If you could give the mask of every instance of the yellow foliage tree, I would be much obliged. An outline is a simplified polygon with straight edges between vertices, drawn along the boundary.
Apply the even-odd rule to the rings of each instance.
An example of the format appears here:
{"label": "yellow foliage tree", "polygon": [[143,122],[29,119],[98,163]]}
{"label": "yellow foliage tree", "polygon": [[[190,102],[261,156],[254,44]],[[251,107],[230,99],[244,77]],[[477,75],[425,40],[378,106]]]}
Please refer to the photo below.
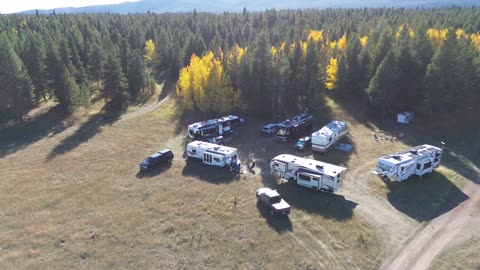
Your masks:
{"label": "yellow foliage tree", "polygon": [[364,47],[367,45],[369,37],[368,36],[364,36],[360,38],[360,42],[363,48]]}
{"label": "yellow foliage tree", "polygon": [[310,30],[308,31],[307,42],[311,39],[313,39],[314,42],[318,42],[323,40],[323,30]]}
{"label": "yellow foliage tree", "polygon": [[431,28],[427,30],[426,35],[429,40],[433,41],[435,45],[440,45],[446,38],[448,33],[448,29],[439,30],[434,28]]}
{"label": "yellow foliage tree", "polygon": [[345,32],[344,35],[339,39],[337,45],[338,43],[338,47],[341,53],[345,52],[347,45],[347,36]]}
{"label": "yellow foliage tree", "polygon": [[153,40],[150,39],[145,42],[145,53],[144,57],[146,61],[151,61],[155,59],[156,53],[156,49],[155,44]]}
{"label": "yellow foliage tree", "polygon": [[186,108],[192,109],[196,108],[203,112],[217,112],[222,113],[226,112],[235,105],[234,92],[227,79],[222,66],[221,61],[215,58],[213,52],[209,51],[206,55],[200,58],[193,53],[189,65],[181,69],[177,83],[176,90],[177,95],[182,98]]}
{"label": "yellow foliage tree", "polygon": [[465,33],[463,29],[459,28],[458,28],[455,33],[457,38],[459,39],[462,38],[468,39],[469,37],[468,38],[468,34]]}
{"label": "yellow foliage tree", "polygon": [[332,90],[335,88],[337,79],[338,77],[338,70],[337,59],[336,59],[332,57],[331,56],[329,64],[326,69],[326,81],[325,85],[328,90]]}
{"label": "yellow foliage tree", "polygon": [[476,48],[479,53],[480,51],[480,32],[476,34],[471,34],[470,37],[472,39],[472,43]]}
{"label": "yellow foliage tree", "polygon": [[333,49],[337,46],[337,41],[334,41],[330,42],[330,48]]}

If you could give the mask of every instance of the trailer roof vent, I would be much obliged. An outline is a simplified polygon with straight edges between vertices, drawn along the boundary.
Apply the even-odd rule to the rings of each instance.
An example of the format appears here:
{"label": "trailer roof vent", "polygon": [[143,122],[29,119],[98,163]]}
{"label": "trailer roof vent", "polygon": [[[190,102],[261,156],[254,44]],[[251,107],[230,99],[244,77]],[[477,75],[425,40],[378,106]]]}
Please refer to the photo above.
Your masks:
{"label": "trailer roof vent", "polygon": [[411,150],[410,152],[411,154],[415,154],[415,155],[419,152],[416,150]]}
{"label": "trailer roof vent", "polygon": [[401,156],[399,155],[392,155],[393,158],[397,160],[401,160]]}
{"label": "trailer roof vent", "polygon": [[322,170],[324,169],[324,166],[322,165],[316,165],[317,169]]}

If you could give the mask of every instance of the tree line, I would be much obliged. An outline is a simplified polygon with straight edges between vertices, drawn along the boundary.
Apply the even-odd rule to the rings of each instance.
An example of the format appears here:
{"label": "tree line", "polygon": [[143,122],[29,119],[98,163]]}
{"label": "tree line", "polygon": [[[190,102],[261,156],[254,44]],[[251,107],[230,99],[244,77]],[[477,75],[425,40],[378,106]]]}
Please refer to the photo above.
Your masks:
{"label": "tree line", "polygon": [[359,100],[384,115],[406,110],[413,111],[426,117],[473,111],[480,100],[480,9],[473,8],[425,9],[348,9],[267,11],[217,14],[208,13],[136,14],[127,15],[107,14],[68,15],[64,14],[36,15],[8,15],[0,17],[0,82],[0,116],[2,120],[17,118],[44,101],[53,98],[67,111],[90,106],[92,91],[119,107],[125,106],[153,84],[153,77],[162,75],[177,80],[177,94],[189,109],[209,113],[221,113],[240,111],[276,116],[308,110],[314,113],[322,111],[324,95]]}

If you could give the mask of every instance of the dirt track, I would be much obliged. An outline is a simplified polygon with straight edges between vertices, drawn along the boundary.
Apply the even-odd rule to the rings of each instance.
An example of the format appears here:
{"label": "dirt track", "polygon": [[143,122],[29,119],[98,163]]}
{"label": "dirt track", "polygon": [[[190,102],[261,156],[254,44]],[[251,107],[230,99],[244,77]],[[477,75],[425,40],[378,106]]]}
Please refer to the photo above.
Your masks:
{"label": "dirt track", "polygon": [[447,244],[467,223],[471,217],[470,214],[472,210],[480,200],[480,185],[470,182],[462,190],[469,198],[451,211],[444,214],[431,221],[422,229],[417,233],[398,250],[397,254],[393,259],[389,260],[383,265],[381,269],[413,269],[417,270],[424,269],[428,269],[432,261]]}

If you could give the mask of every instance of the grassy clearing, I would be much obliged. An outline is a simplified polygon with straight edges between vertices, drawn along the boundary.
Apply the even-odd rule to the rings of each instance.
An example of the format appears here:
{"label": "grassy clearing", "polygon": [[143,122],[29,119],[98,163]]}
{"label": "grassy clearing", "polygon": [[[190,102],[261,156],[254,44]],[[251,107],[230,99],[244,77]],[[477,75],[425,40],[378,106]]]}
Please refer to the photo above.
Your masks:
{"label": "grassy clearing", "polygon": [[[364,217],[355,214],[355,204],[346,198],[308,191],[284,183],[278,184],[274,178],[248,174],[236,179],[225,170],[206,167],[197,163],[188,164],[180,157],[183,149],[181,136],[175,134],[175,123],[150,115],[105,126],[87,140],[78,137],[81,143],[77,145],[74,131],[68,131],[39,141],[14,154],[8,155],[0,160],[0,209],[4,209],[0,215],[0,264],[6,268],[30,269],[101,268],[129,269],[136,268],[183,268],[218,269],[257,268],[270,269],[287,268],[291,269],[320,268],[342,269],[349,268],[375,268],[379,263],[379,240],[374,229]],[[254,197],[255,189],[265,185],[278,186],[295,207],[290,219],[273,219],[258,209]],[[177,155],[171,167],[142,177],[137,174],[138,163],[151,152],[169,146]],[[78,146],[49,159],[49,153],[66,139]],[[246,128],[256,132],[256,126]]]}
{"label": "grassy clearing", "polygon": [[[440,168],[438,176],[410,182],[393,190],[370,174],[376,159],[380,154],[405,148],[406,143],[374,142],[370,129],[350,118],[350,140],[354,145],[354,151],[347,153],[336,151],[323,155],[313,155],[309,151],[296,154],[348,166],[347,178],[340,194],[334,195],[311,191],[292,184],[282,182],[269,174],[268,162],[274,155],[293,152],[290,145],[276,143],[270,138],[259,136],[260,121],[249,119],[230,144],[239,149],[243,164],[257,161],[256,175],[244,174],[236,178],[225,170],[207,167],[195,162],[186,163],[181,156],[184,150],[184,138],[178,133],[177,118],[183,110],[176,102],[167,99],[157,111],[119,122],[115,119],[106,125],[92,120],[86,135],[70,129],[47,136],[39,136],[32,144],[26,143],[18,152],[5,154],[0,161],[0,268],[31,269],[172,269],[177,268],[192,269],[377,269],[389,251],[399,242],[390,241],[394,230],[397,237],[407,236],[419,222],[415,217],[424,217],[426,210],[409,213],[410,208],[398,207],[409,204],[405,196],[421,204],[442,204],[444,191],[462,185],[464,180],[449,169]],[[289,218],[271,218],[255,201],[254,191],[261,186],[275,187],[294,208]],[[148,174],[138,174],[138,163],[153,151],[169,147],[176,155],[173,164]],[[451,183],[438,190],[434,184],[441,177]],[[338,115],[347,114],[337,104]],[[420,185],[430,181],[432,190]],[[50,155],[58,149],[62,150],[60,154]],[[418,193],[410,194],[411,189],[418,189]],[[397,198],[397,207],[391,198]]]}
{"label": "grassy clearing", "polygon": [[182,114],[184,110],[183,105],[172,98],[165,101],[159,109],[152,113],[154,116],[161,120],[172,120],[178,117]]}
{"label": "grassy clearing", "polygon": [[443,251],[433,263],[431,269],[447,270],[458,269],[480,269],[480,259],[478,255],[478,251],[480,250],[480,237],[474,237],[461,244],[451,247]]}

